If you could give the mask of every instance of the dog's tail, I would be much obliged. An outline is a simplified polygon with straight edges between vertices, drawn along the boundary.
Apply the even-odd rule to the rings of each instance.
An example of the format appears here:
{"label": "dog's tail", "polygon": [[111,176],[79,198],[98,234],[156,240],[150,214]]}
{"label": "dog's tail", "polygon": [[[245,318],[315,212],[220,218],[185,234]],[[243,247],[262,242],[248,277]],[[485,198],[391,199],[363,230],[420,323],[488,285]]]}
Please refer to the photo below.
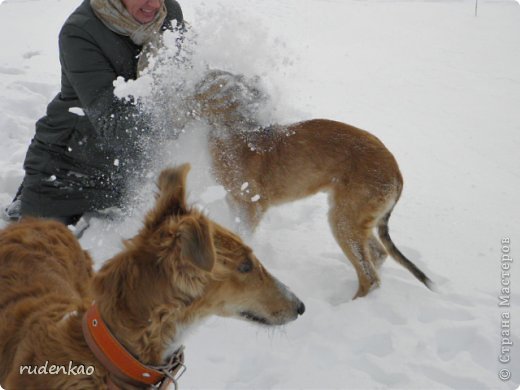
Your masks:
{"label": "dog's tail", "polygon": [[394,259],[408,270],[420,281],[428,288],[431,290],[434,290],[435,286],[433,282],[413,263],[403,255],[393,242],[390,236],[388,224],[392,211],[391,209],[379,222],[377,226],[378,230],[378,234],[380,239],[388,253]]}

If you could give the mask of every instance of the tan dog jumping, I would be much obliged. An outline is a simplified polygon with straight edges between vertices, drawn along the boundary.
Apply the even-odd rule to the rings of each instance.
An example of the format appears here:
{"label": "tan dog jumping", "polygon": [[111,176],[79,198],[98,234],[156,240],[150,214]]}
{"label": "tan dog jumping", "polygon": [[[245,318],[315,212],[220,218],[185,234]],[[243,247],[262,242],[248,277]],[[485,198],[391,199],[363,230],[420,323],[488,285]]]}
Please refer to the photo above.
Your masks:
{"label": "tan dog jumping", "polygon": [[[93,273],[91,259],[68,229],[58,222],[31,219],[11,225],[0,233],[0,384],[7,389],[143,389],[158,383],[150,382],[151,376],[164,371],[161,367],[179,354],[183,331],[209,315],[231,316],[266,325],[280,325],[296,319],[305,309],[303,303],[281,283],[268,273],[249,248],[235,235],[188,206],[185,199],[185,183],[189,165],[162,171],[158,183],[159,190],[154,208],[147,214],[144,226],[135,237],[125,242],[125,249],[103,265],[99,272]],[[140,381],[127,374],[122,376],[112,366],[115,361],[104,362],[105,358],[113,356],[113,350],[107,351],[101,357],[88,347],[85,336],[101,343],[97,329],[106,326],[120,345],[128,354],[122,358],[136,360],[133,367],[145,367]],[[25,368],[65,367],[74,364],[76,375],[46,373],[39,375],[31,374]],[[104,341],[98,349],[109,349]]]}

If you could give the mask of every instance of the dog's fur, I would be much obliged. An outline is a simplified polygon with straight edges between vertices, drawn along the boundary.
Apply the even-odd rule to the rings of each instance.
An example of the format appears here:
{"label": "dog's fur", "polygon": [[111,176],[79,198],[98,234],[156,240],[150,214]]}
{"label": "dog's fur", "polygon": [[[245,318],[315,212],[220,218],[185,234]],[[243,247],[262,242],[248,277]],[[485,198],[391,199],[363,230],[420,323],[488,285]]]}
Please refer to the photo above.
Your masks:
{"label": "dog's fur", "polygon": [[[0,384],[7,389],[105,389],[108,374],[89,350],[83,337],[81,323],[83,315],[94,299],[104,320],[121,343],[145,365],[162,365],[170,354],[178,348],[182,331],[208,315],[232,316],[267,325],[285,324],[304,312],[304,307],[297,297],[267,272],[248,247],[235,235],[185,204],[185,181],[189,166],[162,171],[158,183],[159,190],[154,209],[147,214],[144,226],[134,238],[125,242],[125,249],[104,264],[100,271],[94,274],[91,259],[68,229],[58,222],[32,219],[13,224],[0,233]],[[94,375],[36,375],[20,374],[21,365],[44,367],[47,361],[51,365],[95,367]]]}
{"label": "dog's fur", "polygon": [[[289,202],[306,197],[321,191],[327,191],[330,195],[329,223],[336,240],[356,270],[360,286],[355,297],[365,296],[373,286],[379,285],[378,270],[388,253],[429,288],[432,282],[396,248],[389,235],[388,222],[392,211],[401,194],[403,181],[398,165],[394,157],[379,139],[365,131],[343,123],[321,119],[312,120],[285,126],[278,125],[262,128],[251,121],[250,112],[251,100],[261,97],[261,93],[243,77],[217,70],[210,71],[197,87],[194,103],[198,116],[208,121],[212,129],[209,135],[209,143],[215,177],[227,190],[232,204],[238,209],[243,221],[251,231],[255,229],[264,213],[272,206]],[[377,227],[379,239],[372,233]],[[244,189],[244,182],[249,185]]]}

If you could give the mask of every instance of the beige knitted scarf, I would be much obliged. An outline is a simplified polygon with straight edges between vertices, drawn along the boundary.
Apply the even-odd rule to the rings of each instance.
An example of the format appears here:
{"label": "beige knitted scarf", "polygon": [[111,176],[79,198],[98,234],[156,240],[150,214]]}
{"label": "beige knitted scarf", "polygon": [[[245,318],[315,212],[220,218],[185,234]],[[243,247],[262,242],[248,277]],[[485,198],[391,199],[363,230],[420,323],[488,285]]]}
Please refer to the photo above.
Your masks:
{"label": "beige knitted scarf", "polygon": [[160,31],[165,19],[167,15],[166,5],[164,3],[153,21],[143,25],[133,18],[124,5],[121,0],[90,0],[91,8],[99,19],[111,30],[121,35],[129,36],[134,43],[141,46],[151,41],[156,39],[157,35]]}

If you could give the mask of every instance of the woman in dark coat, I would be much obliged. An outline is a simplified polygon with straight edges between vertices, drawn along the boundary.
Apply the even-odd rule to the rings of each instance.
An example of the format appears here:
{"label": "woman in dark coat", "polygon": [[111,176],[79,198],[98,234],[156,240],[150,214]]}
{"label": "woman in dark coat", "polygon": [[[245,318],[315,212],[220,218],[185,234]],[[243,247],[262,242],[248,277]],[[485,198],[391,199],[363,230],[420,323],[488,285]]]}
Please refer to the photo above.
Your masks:
{"label": "woman in dark coat", "polygon": [[17,206],[21,206],[21,216],[37,216],[57,219],[67,224],[73,223],[85,212],[121,205],[129,177],[134,176],[138,168],[142,151],[142,139],[153,136],[148,120],[135,102],[117,98],[114,94],[113,82],[120,76],[127,80],[136,78],[138,58],[143,46],[167,29],[180,29],[184,23],[180,5],[175,0],[85,0],[70,16],[61,29],[59,37],[61,72],[61,90],[47,107],[47,114],[36,123],[36,133],[28,149],[24,164],[25,176],[19,194],[7,211],[15,219]]}

